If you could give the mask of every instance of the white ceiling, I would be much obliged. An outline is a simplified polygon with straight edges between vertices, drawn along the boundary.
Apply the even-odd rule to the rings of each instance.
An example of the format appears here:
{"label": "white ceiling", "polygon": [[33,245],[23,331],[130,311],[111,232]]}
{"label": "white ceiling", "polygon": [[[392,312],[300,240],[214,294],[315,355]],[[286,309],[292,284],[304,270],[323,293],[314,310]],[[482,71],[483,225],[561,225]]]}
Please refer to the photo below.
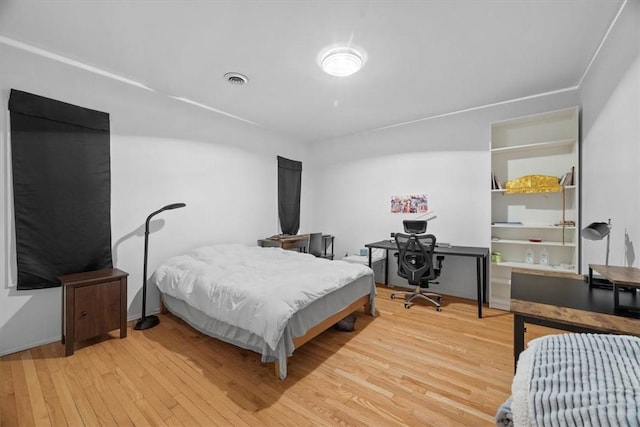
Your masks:
{"label": "white ceiling", "polygon": [[[23,43],[140,82],[164,94],[186,98],[257,124],[271,130],[288,134],[304,142],[317,141],[490,104],[577,86],[620,7],[623,0],[556,0],[292,1],[192,1],[0,0],[0,34],[4,39]],[[318,66],[318,55],[324,48],[338,43],[351,44],[366,52],[367,60],[360,73],[341,79],[324,74]],[[246,74],[251,81],[245,86],[230,85],[222,76],[230,71]]]}

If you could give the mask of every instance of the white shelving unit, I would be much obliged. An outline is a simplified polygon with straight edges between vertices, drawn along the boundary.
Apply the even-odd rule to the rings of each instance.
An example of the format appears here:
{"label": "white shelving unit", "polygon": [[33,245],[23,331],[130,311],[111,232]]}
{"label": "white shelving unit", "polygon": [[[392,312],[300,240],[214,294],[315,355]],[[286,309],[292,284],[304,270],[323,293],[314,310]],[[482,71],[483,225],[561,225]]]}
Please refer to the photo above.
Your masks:
{"label": "white shelving unit", "polygon": [[[492,204],[491,247],[492,253],[500,253],[500,262],[491,262],[490,281],[490,307],[508,310],[510,305],[510,288],[511,272],[513,268],[534,270],[541,274],[548,272],[578,273],[579,263],[579,180],[579,138],[578,107],[560,110],[493,123],[491,127],[491,146],[492,172],[503,188],[506,182],[528,175],[546,175],[560,178],[573,169],[573,180],[559,192],[508,194],[505,189],[491,189]],[[540,256],[543,251],[548,255],[548,264],[540,263]],[[526,262],[526,256],[530,251],[534,254],[532,262]]]}

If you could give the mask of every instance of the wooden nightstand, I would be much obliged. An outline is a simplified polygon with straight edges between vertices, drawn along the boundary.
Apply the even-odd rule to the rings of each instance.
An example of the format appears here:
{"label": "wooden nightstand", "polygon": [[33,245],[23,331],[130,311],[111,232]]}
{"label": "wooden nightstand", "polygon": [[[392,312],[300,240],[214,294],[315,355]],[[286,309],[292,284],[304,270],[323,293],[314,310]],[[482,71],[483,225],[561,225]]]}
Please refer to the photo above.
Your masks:
{"label": "wooden nightstand", "polygon": [[58,276],[63,289],[62,294],[63,319],[62,324],[62,342],[65,346],[65,355],[70,357],[74,352],[74,346],[76,342],[99,336],[116,329],[120,329],[120,339],[127,336],[127,273],[118,269],[106,269],[104,270],[94,271]]}

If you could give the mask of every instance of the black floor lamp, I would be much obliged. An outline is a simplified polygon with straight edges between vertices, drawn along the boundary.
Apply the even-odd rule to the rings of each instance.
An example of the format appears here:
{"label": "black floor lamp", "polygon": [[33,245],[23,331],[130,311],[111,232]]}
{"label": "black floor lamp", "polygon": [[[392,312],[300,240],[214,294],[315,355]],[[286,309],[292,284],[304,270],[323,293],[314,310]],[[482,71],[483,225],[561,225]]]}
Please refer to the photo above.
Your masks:
{"label": "black floor lamp", "polygon": [[146,299],[147,277],[148,240],[149,232],[149,224],[152,217],[166,210],[181,208],[187,205],[184,203],[176,203],[168,205],[152,213],[147,217],[145,225],[145,237],[144,256],[143,279],[142,313],[142,317],[135,323],[134,328],[136,330],[142,330],[151,328],[159,324],[159,318],[154,315],[146,316]]}

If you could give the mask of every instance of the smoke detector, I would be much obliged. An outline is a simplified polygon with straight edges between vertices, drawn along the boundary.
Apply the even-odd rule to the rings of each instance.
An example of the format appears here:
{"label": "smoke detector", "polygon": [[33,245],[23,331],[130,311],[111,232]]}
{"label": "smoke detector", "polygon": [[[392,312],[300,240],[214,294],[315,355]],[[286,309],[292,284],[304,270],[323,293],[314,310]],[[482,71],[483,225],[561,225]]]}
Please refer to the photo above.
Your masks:
{"label": "smoke detector", "polygon": [[240,73],[234,72],[229,72],[224,75],[224,76],[228,83],[235,85],[243,85],[245,84],[249,81],[248,77]]}

